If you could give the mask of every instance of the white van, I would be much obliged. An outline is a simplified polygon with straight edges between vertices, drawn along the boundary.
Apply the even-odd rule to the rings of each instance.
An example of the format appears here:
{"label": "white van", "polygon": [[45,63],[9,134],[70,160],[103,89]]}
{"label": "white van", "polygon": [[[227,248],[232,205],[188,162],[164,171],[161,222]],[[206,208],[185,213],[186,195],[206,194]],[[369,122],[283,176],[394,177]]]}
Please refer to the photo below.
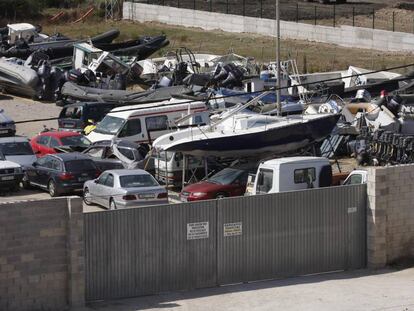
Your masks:
{"label": "white van", "polygon": [[[151,144],[153,140],[165,134],[178,129],[177,122],[181,126],[201,125],[208,124],[209,120],[209,115],[205,102],[190,102],[185,99],[174,99],[155,103],[134,105],[132,106],[124,106],[113,109],[108,113],[91,133],[86,137],[93,142],[105,140],[111,140],[114,138],[119,138],[143,144]],[[180,119],[191,114],[191,118],[187,118],[181,123]]]}
{"label": "white van", "polygon": [[260,164],[258,168],[253,187],[248,187],[247,195],[275,193],[286,191],[300,190],[309,188],[330,187],[332,182],[332,169],[328,159],[321,157],[286,157],[266,161]]}

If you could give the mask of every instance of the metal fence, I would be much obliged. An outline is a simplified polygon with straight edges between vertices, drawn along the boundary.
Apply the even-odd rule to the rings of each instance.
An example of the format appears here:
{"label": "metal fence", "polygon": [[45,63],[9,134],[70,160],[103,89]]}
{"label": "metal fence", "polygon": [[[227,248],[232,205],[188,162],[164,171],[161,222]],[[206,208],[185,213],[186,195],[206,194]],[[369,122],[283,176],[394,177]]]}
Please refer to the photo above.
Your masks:
{"label": "metal fence", "polygon": [[[414,14],[406,13],[411,11],[376,9],[371,3],[357,3],[322,5],[317,3],[294,2],[281,2],[281,20],[292,21],[317,25],[334,26],[347,25],[351,26],[414,33]],[[275,0],[158,0],[133,0],[128,2],[134,2],[206,11],[238,15],[271,19],[275,19]]]}
{"label": "metal fence", "polygon": [[145,295],[168,291],[209,287],[226,284],[330,271],[362,268],[366,264],[366,185],[309,190],[251,197],[232,198],[203,202],[85,214],[86,296],[87,301]]}

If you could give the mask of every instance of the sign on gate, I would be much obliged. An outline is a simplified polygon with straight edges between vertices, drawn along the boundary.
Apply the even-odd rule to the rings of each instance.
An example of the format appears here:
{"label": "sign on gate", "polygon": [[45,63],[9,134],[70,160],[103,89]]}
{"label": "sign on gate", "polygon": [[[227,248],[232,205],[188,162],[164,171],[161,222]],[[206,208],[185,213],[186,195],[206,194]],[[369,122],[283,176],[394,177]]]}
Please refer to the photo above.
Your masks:
{"label": "sign on gate", "polygon": [[237,236],[242,235],[242,222],[238,222],[234,223],[225,223],[224,226],[224,237],[233,236]]}
{"label": "sign on gate", "polygon": [[188,223],[187,226],[187,240],[203,239],[208,238],[209,238],[209,222],[200,222],[196,223]]}

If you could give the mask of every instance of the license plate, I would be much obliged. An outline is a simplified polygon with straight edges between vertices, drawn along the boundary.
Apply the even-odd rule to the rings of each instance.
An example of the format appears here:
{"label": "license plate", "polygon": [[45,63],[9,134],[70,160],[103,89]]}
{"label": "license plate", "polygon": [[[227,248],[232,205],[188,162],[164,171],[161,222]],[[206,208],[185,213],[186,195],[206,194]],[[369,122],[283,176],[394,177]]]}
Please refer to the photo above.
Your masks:
{"label": "license plate", "polygon": [[5,177],[1,177],[1,180],[5,181],[14,180],[14,176],[3,176]]}
{"label": "license plate", "polygon": [[183,196],[180,197],[181,202],[187,202],[188,201],[187,197]]}
{"label": "license plate", "polygon": [[141,194],[140,193],[139,198],[144,199],[151,199],[155,198],[155,195],[153,194]]}
{"label": "license plate", "polygon": [[9,132],[9,130],[0,130],[0,134],[4,134]]}

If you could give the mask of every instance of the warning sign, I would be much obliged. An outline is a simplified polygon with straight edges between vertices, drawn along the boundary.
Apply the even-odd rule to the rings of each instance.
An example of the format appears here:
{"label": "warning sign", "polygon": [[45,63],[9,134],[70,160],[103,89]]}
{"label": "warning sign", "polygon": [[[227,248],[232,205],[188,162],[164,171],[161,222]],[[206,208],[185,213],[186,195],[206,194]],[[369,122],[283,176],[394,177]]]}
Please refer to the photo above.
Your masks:
{"label": "warning sign", "polygon": [[203,239],[208,238],[209,238],[209,222],[201,222],[197,223],[191,223],[187,224],[187,240]]}
{"label": "warning sign", "polygon": [[237,236],[242,235],[242,222],[238,222],[234,223],[228,223],[224,224],[224,237],[231,236]]}

